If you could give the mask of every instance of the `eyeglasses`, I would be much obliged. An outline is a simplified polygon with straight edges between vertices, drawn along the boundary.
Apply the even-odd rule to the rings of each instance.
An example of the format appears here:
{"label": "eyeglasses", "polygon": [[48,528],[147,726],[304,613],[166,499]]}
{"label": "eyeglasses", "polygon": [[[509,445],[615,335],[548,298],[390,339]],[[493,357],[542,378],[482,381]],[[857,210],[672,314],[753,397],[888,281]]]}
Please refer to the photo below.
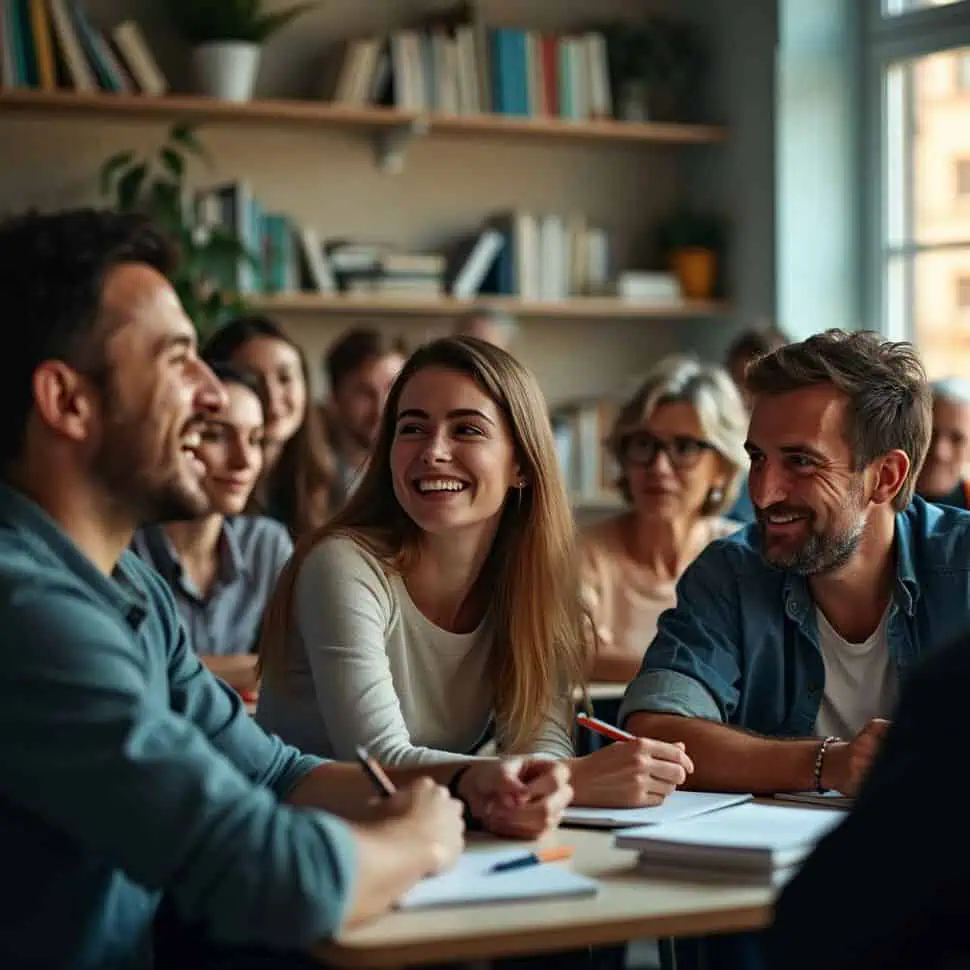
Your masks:
{"label": "eyeglasses", "polygon": [[630,435],[623,441],[622,454],[626,462],[647,466],[652,465],[660,452],[664,452],[674,468],[683,469],[691,467],[697,463],[704,452],[712,450],[714,446],[708,442],[689,436],[674,436],[669,441],[645,432],[639,432]]}

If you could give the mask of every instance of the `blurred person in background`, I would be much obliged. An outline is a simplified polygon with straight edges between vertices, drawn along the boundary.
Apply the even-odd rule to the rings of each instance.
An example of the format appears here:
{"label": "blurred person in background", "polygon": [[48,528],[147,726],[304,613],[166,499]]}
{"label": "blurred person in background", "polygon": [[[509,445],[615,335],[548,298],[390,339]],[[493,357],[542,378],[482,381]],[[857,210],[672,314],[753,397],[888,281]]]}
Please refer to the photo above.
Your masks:
{"label": "blurred person in background", "polygon": [[507,351],[518,333],[518,323],[513,315],[504,310],[488,306],[477,306],[460,319],[455,330],[456,335],[464,335],[476,337]]}
{"label": "blurred person in background", "polygon": [[213,335],[203,349],[206,360],[225,362],[256,376],[263,383],[268,403],[266,417],[263,473],[253,496],[252,509],[281,521],[294,539],[322,524],[332,511],[336,487],[334,460],[319,421],[319,413],[309,403],[309,371],[304,352],[274,321],[262,316],[244,316],[229,322]]}
{"label": "blurred person in background", "polygon": [[324,359],[324,369],[329,385],[329,396],[321,411],[336,461],[337,501],[341,504],[354,490],[369,456],[380,426],[380,419],[389,390],[405,362],[406,350],[401,341],[392,339],[375,328],[354,328],[344,333],[328,350]]}
{"label": "blurred person in background", "polygon": [[964,509],[970,508],[970,481],[966,479],[967,467],[970,462],[970,381],[953,377],[931,383],[933,402],[933,427],[930,447],[917,481],[917,493],[927,501]]}
{"label": "blurred person in background", "polygon": [[[751,397],[745,386],[744,375],[749,364],[761,357],[771,353],[790,342],[788,336],[781,330],[770,325],[765,325],[748,329],[739,334],[730,345],[725,357],[725,367],[739,389],[745,406],[749,414],[752,408]],[[749,494],[747,484],[747,463],[744,464],[745,471],[734,506],[729,511],[730,519],[747,524],[755,521],[755,513]]]}
{"label": "blurred person in background", "polygon": [[589,528],[582,537],[584,583],[588,604],[597,628],[598,642],[590,679],[627,683],[637,675],[647,645],[654,639],[660,614],[676,603],[675,586],[683,571],[712,540],[736,531],[742,525],[725,517],[725,510],[732,505],[747,461],[744,446],[748,417],[737,390],[726,371],[677,354],[660,362],[621,409],[608,442],[620,470],[619,487],[630,508],[621,514]]}
{"label": "blurred person in background", "polygon": [[190,644],[205,666],[245,697],[255,690],[257,682],[255,647],[264,609],[277,579],[293,548],[287,529],[270,517],[243,515],[262,469],[265,408],[262,387],[256,378],[221,363],[211,368],[227,393],[224,405],[204,420],[196,453],[206,470],[200,484],[210,504],[208,510],[197,517],[145,526],[136,533],[132,549],[155,569],[170,586]]}

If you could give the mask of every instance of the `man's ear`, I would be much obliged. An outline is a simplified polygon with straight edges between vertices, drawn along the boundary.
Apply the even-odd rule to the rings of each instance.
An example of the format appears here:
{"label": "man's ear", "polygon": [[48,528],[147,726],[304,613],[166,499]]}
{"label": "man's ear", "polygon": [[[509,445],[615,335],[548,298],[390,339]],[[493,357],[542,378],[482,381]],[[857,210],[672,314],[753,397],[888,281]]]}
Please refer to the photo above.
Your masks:
{"label": "man's ear", "polygon": [[902,488],[911,466],[910,458],[903,450],[895,449],[880,457],[874,464],[875,477],[872,494],[870,500],[876,504],[884,504],[891,503]]}
{"label": "man's ear", "polygon": [[32,383],[35,409],[41,421],[50,428],[68,439],[80,442],[90,437],[92,420],[96,412],[96,404],[90,382],[62,361],[50,360],[40,364],[34,372]]}

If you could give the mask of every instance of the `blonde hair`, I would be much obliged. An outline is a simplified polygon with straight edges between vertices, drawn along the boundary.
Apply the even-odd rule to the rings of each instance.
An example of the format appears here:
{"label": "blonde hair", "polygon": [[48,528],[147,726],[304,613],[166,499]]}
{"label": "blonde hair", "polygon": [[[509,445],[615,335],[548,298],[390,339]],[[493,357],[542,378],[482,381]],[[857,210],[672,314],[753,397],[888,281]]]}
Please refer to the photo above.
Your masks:
{"label": "blonde hair", "polygon": [[315,545],[326,538],[339,535],[353,539],[379,559],[388,571],[406,573],[416,554],[419,529],[400,506],[393,489],[390,461],[400,397],[409,380],[418,372],[433,366],[471,377],[498,406],[510,430],[525,487],[506,501],[493,546],[480,580],[488,583],[495,633],[492,664],[495,687],[495,713],[510,751],[526,751],[535,739],[555,699],[583,684],[587,659],[588,627],[580,596],[580,577],[574,525],[543,397],[534,376],[507,352],[473,336],[441,337],[417,350],[409,359],[389,392],[374,450],[361,481],[344,507],[331,521],[298,543],[267,608],[260,644],[261,672],[269,682],[281,683],[292,623],[294,590],[302,562]]}
{"label": "blonde hair", "polygon": [[[748,461],[744,447],[749,418],[737,387],[725,370],[715,365],[702,363],[695,358],[684,355],[672,355],[663,359],[650,371],[632,396],[621,408],[608,440],[608,446],[622,469],[624,447],[629,436],[643,428],[657,407],[664,404],[680,402],[690,404],[696,412],[704,436],[731,470],[730,477],[719,500],[710,502],[704,507],[704,514],[718,514],[732,506],[737,496]],[[622,471],[617,483],[626,500],[630,499],[628,484]]]}

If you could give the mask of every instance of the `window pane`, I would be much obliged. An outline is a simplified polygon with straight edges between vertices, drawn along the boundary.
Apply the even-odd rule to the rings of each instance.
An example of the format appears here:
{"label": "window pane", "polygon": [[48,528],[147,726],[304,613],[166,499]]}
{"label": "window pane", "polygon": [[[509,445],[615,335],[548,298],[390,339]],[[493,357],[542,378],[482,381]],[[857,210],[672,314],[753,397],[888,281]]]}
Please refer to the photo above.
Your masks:
{"label": "window pane", "polygon": [[921,253],[913,257],[897,257],[893,262],[909,262],[912,273],[915,339],[930,377],[941,377],[956,374],[970,375],[970,245]]}
{"label": "window pane", "polygon": [[913,240],[925,244],[970,241],[970,83],[970,48],[961,48],[930,55],[908,62],[906,68],[911,74],[912,110],[909,122],[911,145],[913,208]]}
{"label": "window pane", "polygon": [[965,2],[965,0],[883,0],[883,15],[888,16],[898,15],[909,12],[933,7],[944,6],[958,2]]}

